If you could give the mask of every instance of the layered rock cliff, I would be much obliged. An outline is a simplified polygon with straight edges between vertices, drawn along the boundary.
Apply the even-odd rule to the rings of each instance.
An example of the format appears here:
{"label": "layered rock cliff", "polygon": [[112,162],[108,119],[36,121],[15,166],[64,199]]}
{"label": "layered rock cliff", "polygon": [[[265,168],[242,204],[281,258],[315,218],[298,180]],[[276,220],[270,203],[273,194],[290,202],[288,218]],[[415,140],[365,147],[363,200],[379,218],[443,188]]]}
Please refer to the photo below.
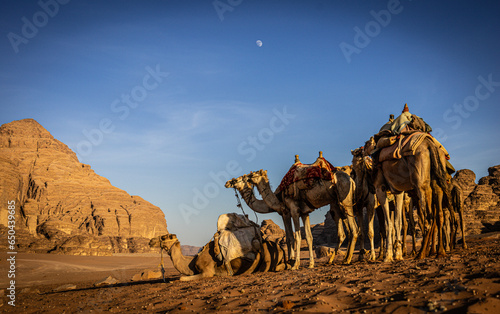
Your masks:
{"label": "layered rock cliff", "polygon": [[149,239],[168,232],[165,218],[161,209],[137,196],[131,196],[126,192],[111,185],[107,179],[96,174],[89,165],[80,163],[75,153],[67,146],[56,139],[34,119],[26,119],[5,124],[0,127],[0,173],[2,173],[0,189],[0,231],[5,231],[8,223],[7,202],[16,201],[16,244],[18,250],[38,252],[56,252],[86,255],[103,255],[121,252],[146,252],[150,250],[148,244]]}
{"label": "layered rock cliff", "polygon": [[464,210],[466,218],[466,230],[467,234],[476,234],[493,231],[500,231],[500,165],[488,168],[488,176],[479,179],[477,185],[475,182],[475,174],[469,170],[460,170],[454,177],[462,188],[464,193]]}

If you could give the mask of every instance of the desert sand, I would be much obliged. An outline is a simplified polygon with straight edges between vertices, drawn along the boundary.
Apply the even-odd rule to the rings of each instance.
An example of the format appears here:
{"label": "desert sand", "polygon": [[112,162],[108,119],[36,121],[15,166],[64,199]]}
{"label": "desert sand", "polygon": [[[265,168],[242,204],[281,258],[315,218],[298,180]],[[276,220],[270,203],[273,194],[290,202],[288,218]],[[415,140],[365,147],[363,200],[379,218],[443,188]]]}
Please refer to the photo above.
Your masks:
{"label": "desert sand", "polygon": [[[164,313],[199,312],[331,312],[370,313],[376,312],[397,313],[447,312],[452,313],[500,313],[500,233],[490,233],[468,238],[469,248],[465,250],[459,247],[442,259],[430,258],[419,260],[410,258],[392,263],[357,261],[357,254],[352,265],[341,265],[342,256],[337,256],[334,266],[326,264],[327,258],[318,259],[315,269],[306,268],[308,261],[304,254],[301,269],[297,271],[288,270],[276,273],[258,273],[244,276],[211,278],[190,282],[179,282],[180,275],[173,267],[169,259],[165,257],[166,281],[155,279],[131,281],[132,276],[147,270],[159,270],[160,254],[129,255],[106,257],[92,257],[43,254],[17,254],[16,307],[7,305],[6,290],[3,291],[1,312],[34,313],[63,313],[136,312]],[[7,284],[5,259],[2,255],[2,288]],[[110,276],[117,280],[115,284],[94,285]]]}

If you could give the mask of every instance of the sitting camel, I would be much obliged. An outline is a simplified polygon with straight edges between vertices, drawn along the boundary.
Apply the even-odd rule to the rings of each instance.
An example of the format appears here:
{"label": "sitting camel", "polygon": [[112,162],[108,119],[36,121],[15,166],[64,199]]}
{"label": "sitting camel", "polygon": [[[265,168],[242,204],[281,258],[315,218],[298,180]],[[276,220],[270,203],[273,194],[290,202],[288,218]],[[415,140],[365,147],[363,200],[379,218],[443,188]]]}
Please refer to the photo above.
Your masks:
{"label": "sitting camel", "polygon": [[[175,268],[183,275],[180,279],[182,281],[188,281],[216,276],[228,276],[229,274],[224,263],[217,258],[217,249],[213,240],[207,243],[198,254],[192,257],[184,256],[181,251],[181,246],[179,241],[175,234],[167,234],[159,237],[152,238],[149,243],[149,247],[158,247],[165,251],[169,254]],[[280,271],[286,269],[286,265],[284,259],[284,250],[276,243],[271,241],[263,240],[261,250],[256,254],[256,258],[253,261],[246,258],[237,258],[230,261],[230,265],[234,275],[245,274],[250,274],[257,270],[265,272],[270,271]]]}

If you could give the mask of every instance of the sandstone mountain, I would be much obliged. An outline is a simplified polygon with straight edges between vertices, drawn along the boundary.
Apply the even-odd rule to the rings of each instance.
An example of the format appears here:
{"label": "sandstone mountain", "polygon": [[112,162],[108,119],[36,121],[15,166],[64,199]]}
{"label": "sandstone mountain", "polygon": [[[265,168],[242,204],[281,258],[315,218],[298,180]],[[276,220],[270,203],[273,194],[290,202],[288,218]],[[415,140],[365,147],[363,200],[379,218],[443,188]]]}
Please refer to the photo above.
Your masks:
{"label": "sandstone mountain", "polygon": [[80,163],[75,153],[67,146],[56,139],[34,119],[25,119],[5,124],[0,127],[0,173],[2,173],[0,185],[0,233],[7,232],[8,219],[7,206],[8,202],[15,201],[15,209],[16,243],[18,251],[64,253],[86,255],[107,255],[113,253],[140,252],[149,252],[148,242],[150,238],[168,233],[164,213],[157,207],[137,196],[133,196],[111,185],[107,179],[96,174],[89,165]]}

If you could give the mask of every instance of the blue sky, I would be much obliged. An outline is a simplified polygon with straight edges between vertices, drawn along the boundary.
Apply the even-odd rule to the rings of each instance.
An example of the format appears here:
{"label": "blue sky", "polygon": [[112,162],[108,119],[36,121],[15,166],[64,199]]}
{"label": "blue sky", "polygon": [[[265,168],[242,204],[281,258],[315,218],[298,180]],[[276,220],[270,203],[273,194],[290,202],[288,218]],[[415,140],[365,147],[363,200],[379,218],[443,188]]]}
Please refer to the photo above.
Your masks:
{"label": "blue sky", "polygon": [[[77,153],[81,162],[86,163],[116,186],[153,203],[164,211],[169,231],[177,234],[184,244],[201,245],[207,242],[216,230],[216,219],[222,213],[239,212],[233,192],[222,187],[225,180],[254,170],[267,169],[272,185],[276,187],[298,153],[303,163],[313,162],[321,149],[332,164],[340,166],[351,164],[350,150],[359,147],[387,121],[389,114],[398,115],[407,102],[411,112],[425,119],[448,150],[456,169],[470,168],[479,177],[487,175],[487,167],[499,164],[500,106],[500,4],[496,1],[253,1],[248,0],[190,1],[2,1],[0,13],[0,124],[32,117]],[[312,223],[322,222],[328,209],[322,208],[311,214]],[[258,222],[270,218],[279,223],[279,215],[258,215]],[[256,217],[245,207],[251,218]]]}

